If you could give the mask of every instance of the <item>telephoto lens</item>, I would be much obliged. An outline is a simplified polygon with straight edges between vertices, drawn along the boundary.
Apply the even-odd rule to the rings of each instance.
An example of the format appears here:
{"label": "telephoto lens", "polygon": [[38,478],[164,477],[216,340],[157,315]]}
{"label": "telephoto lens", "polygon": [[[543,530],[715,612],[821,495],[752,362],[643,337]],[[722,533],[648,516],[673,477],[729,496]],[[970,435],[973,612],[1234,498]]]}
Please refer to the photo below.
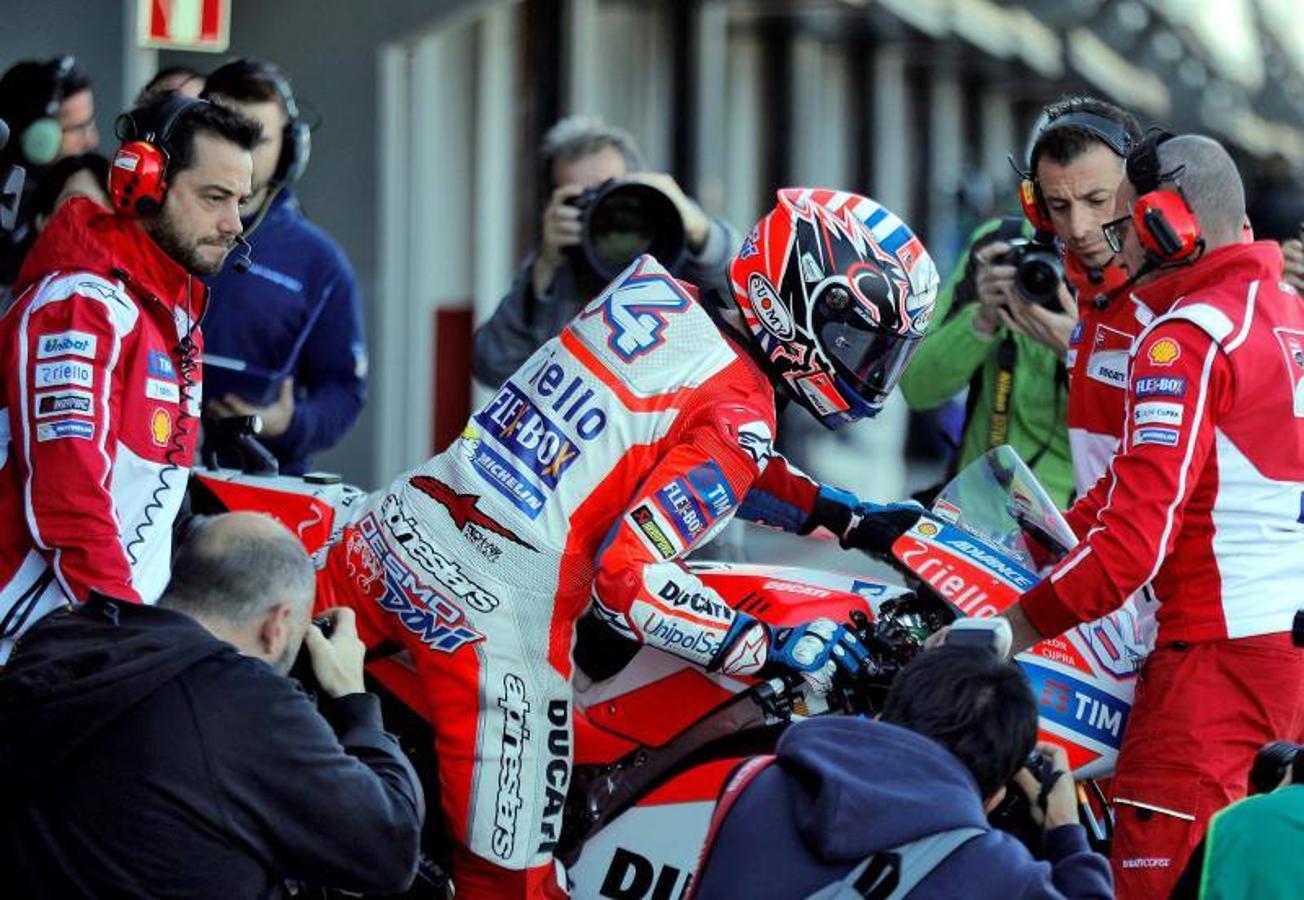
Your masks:
{"label": "telephoto lens", "polygon": [[612,280],[642,254],[650,254],[672,274],[676,272],[687,252],[687,241],[682,218],[672,200],[660,190],[647,184],[609,180],[597,188],[587,190],[569,202],[581,210],[582,235],[580,248],[584,261],[604,285]]}

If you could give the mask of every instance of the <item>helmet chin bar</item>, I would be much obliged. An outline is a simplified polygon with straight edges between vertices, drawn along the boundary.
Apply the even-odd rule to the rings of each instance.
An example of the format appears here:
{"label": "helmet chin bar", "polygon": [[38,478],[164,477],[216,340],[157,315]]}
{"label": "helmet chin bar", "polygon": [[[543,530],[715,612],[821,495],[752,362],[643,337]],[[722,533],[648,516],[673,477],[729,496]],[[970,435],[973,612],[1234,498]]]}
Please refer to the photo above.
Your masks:
{"label": "helmet chin bar", "polygon": [[793,397],[823,425],[832,430],[876,416],[881,409],[881,404],[869,401],[860,396],[849,382],[840,375],[821,371],[814,374],[790,375],[786,380]]}

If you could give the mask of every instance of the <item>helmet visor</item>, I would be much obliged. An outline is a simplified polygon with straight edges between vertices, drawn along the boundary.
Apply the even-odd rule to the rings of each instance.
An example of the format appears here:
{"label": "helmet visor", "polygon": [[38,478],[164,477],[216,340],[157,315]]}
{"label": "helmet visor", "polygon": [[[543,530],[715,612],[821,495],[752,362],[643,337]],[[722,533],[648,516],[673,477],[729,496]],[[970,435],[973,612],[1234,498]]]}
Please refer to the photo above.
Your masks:
{"label": "helmet visor", "polygon": [[901,375],[921,340],[921,336],[879,331],[855,317],[844,321],[832,320],[825,321],[819,331],[820,343],[843,380],[853,388],[861,400],[875,408],[880,407],[895,387]]}

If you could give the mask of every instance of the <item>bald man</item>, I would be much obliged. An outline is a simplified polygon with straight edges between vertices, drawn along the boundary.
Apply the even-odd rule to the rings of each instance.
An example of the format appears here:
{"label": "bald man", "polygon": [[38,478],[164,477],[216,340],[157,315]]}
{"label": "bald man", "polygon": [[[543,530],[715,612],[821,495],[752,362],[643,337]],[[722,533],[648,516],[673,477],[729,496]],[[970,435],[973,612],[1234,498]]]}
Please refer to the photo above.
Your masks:
{"label": "bald man", "polygon": [[[419,782],[394,739],[383,731],[378,698],[363,691],[363,651],[350,610],[337,610],[331,638],[309,624],[316,573],[300,542],[280,524],[257,514],[215,516],[192,531],[174,561],[172,580],[157,607],[94,596],[81,608],[53,613],[25,636],[0,679],[0,867],[13,896],[117,896],[215,898],[278,896],[286,878],[349,891],[386,894],[407,889],[415,875],[423,807]],[[329,724],[286,673],[306,635],[315,673],[329,704]]]}
{"label": "bald man", "polygon": [[[1114,787],[1117,827],[1112,860],[1119,898],[1167,897],[1212,813],[1245,794],[1247,773],[1257,748],[1273,738],[1304,740],[1304,657],[1289,639],[1294,613],[1304,602],[1304,304],[1282,277],[1282,253],[1273,242],[1242,243],[1244,195],[1239,173],[1223,147],[1210,138],[1183,134],[1133,157],[1107,235],[1138,284],[1134,294],[1157,316],[1135,342],[1130,355],[1125,433],[1107,475],[1073,510],[1092,525],[1081,544],[1008,612],[1017,651],[1110,612],[1145,584],[1159,602],[1157,646],[1141,670],[1119,757]],[[1095,699],[1079,695],[1073,708],[1083,720],[1103,721]]]}

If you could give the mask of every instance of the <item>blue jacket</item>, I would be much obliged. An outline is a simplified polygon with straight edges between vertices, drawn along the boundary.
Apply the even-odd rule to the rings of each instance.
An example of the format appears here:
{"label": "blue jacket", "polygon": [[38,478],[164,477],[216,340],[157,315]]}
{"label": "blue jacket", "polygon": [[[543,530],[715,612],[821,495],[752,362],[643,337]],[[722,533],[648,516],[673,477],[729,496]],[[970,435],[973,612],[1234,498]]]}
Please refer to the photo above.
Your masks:
{"label": "blue jacket", "polygon": [[[960,827],[988,827],[977,784],[963,764],[940,744],[904,728],[860,718],[827,715],[795,725],[780,739],[776,761],[748,784],[726,817],[699,878],[696,900],[745,897],[751,900],[797,900],[837,880],[869,855],[944,830]],[[1108,860],[1088,850],[1084,829],[1075,825],[1055,829],[1045,835],[1044,862],[1035,861],[1021,843],[1004,832],[991,830],[961,846],[910,893],[910,900],[1021,900],[1035,898],[1113,898]]]}
{"label": "blue jacket", "polygon": [[[335,445],[353,426],[364,402],[367,355],[355,275],[342,249],[327,235],[304,217],[294,196],[288,189],[277,196],[262,223],[248,239],[253,263],[248,272],[238,273],[231,262],[240,251],[233,252],[222,272],[209,280],[211,298],[203,325],[206,354],[239,359],[265,370],[280,371],[290,364],[295,345],[304,338],[292,367],[296,393],[294,417],[286,434],[264,441],[280,462],[283,473],[300,474],[308,469],[310,455]],[[229,392],[238,393],[236,381],[222,369],[209,364],[204,371],[204,397],[214,400]]]}

